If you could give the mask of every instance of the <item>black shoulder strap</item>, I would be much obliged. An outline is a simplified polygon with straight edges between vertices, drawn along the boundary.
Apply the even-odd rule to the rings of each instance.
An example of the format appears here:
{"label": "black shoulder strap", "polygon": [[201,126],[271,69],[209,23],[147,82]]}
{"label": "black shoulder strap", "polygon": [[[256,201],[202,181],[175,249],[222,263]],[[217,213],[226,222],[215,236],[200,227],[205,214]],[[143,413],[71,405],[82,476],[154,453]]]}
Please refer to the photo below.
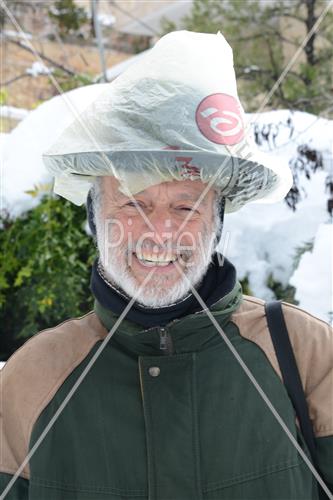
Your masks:
{"label": "black shoulder strap", "polygon": [[280,368],[285,386],[293,405],[300,424],[300,428],[314,463],[316,462],[314,434],[302,385],[293,350],[291,345],[287,328],[285,322],[280,301],[273,301],[265,304],[265,310],[269,329]]}

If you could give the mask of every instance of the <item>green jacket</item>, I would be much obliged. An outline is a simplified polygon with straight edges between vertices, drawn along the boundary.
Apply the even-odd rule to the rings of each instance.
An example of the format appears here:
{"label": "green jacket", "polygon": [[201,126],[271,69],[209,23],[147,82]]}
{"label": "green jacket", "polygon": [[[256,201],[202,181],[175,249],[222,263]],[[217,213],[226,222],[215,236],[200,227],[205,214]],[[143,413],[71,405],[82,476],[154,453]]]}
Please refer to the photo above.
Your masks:
{"label": "green jacket", "polygon": [[[317,486],[311,473],[203,310],[170,323],[164,328],[145,329],[127,320],[123,321],[16,481],[7,498],[18,500],[128,500],[132,499],[167,500],[232,500],[237,499],[274,500],[318,499]],[[1,478],[1,492],[12,477],[100,346],[117,318],[97,305],[96,310],[81,318],[69,320],[55,328],[41,332],[30,340],[13,355],[2,370]],[[305,390],[316,437],[318,461],[321,475],[333,490],[332,332],[328,325],[294,306],[283,304],[284,314]],[[284,387],[266,323],[263,300],[242,296],[238,283],[231,292],[211,308],[213,314],[302,447],[306,448],[299,432],[293,409]]]}

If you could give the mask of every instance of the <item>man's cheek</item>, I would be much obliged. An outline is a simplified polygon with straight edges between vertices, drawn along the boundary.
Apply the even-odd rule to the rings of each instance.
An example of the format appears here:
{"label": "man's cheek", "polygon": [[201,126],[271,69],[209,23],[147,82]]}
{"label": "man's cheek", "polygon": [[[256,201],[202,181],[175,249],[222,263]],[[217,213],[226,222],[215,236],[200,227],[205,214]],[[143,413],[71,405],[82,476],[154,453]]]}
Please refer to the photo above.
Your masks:
{"label": "man's cheek", "polygon": [[122,222],[117,219],[109,218],[104,221],[104,230],[105,244],[106,248],[114,248],[118,247],[123,244],[124,240],[124,227]]}

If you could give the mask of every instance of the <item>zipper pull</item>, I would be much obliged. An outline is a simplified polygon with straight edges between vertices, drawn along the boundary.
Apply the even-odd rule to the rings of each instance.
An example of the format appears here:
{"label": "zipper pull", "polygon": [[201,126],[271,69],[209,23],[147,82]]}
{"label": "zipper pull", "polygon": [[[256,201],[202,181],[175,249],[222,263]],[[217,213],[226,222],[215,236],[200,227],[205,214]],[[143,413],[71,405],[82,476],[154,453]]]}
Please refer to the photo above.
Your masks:
{"label": "zipper pull", "polygon": [[160,342],[160,349],[165,351],[168,348],[167,343],[167,332],[165,328],[159,328]]}
{"label": "zipper pull", "polygon": [[162,327],[159,327],[160,343],[160,348],[166,355],[171,354],[172,354],[173,349],[172,348],[172,340],[166,328]]}

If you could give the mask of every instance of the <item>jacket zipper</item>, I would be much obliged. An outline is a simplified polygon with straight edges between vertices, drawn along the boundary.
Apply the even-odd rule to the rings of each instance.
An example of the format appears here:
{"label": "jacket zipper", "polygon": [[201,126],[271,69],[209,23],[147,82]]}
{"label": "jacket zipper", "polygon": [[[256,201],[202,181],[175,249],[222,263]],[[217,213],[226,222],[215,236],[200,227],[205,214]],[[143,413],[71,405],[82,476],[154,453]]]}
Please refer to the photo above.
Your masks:
{"label": "jacket zipper", "polygon": [[170,335],[165,327],[159,327],[160,345],[160,350],[162,350],[164,355],[168,355],[173,354],[173,350],[172,339]]}

